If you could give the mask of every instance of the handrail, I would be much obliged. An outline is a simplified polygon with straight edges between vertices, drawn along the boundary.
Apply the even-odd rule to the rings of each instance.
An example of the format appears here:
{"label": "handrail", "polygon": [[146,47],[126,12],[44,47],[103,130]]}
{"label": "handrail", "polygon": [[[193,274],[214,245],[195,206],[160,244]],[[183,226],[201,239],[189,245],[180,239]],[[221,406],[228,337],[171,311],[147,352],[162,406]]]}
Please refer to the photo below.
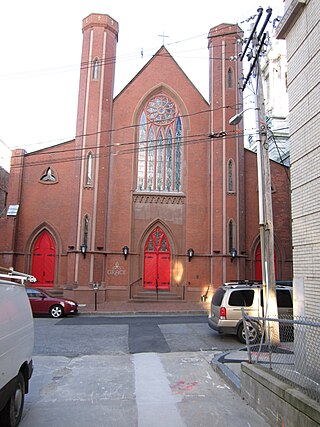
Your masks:
{"label": "handrail", "polygon": [[141,277],[137,279],[136,280],[129,284],[129,299],[132,299],[132,286],[136,283],[142,280],[142,277]]}

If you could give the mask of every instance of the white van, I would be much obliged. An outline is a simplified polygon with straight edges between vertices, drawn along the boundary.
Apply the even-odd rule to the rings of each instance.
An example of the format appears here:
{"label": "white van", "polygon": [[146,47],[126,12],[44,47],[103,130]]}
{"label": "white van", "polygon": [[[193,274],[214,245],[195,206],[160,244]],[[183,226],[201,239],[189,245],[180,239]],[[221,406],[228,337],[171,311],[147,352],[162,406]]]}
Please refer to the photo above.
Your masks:
{"label": "white van", "polygon": [[21,419],[24,402],[24,395],[28,392],[29,384],[33,369],[32,358],[34,343],[34,330],[32,313],[25,287],[23,284],[26,279],[21,279],[19,283],[13,282],[20,279],[13,276],[6,279],[3,274],[0,274],[0,385],[0,426],[13,427],[18,425]]}

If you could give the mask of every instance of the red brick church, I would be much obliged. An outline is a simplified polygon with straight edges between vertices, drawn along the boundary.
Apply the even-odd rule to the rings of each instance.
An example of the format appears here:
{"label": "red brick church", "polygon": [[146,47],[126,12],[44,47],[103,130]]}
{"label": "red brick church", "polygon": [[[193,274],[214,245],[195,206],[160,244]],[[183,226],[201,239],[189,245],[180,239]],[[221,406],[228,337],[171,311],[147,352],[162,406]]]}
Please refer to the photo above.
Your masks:
{"label": "red brick church", "polygon": [[[208,42],[210,62],[208,76],[210,84],[209,104],[203,97],[163,45],[152,58],[117,96],[113,96],[118,23],[108,15],[92,14],[83,20],[83,40],[76,135],[74,140],[26,154],[23,150],[15,150],[12,158],[7,215],[0,218],[0,265],[31,273],[38,279],[37,286],[61,289],[81,302],[91,301],[93,284],[99,284],[99,302],[136,300],[156,293],[159,298],[170,295],[173,301],[197,301],[209,289],[209,293],[222,282],[233,279],[261,279],[261,259],[259,239],[257,175],[256,154],[244,148],[242,127],[228,125],[229,119],[242,109],[242,92],[238,88],[242,65],[229,59],[238,55],[242,31],[237,25],[222,24],[209,30]],[[271,161],[276,279],[291,279],[291,228],[288,168]]]}

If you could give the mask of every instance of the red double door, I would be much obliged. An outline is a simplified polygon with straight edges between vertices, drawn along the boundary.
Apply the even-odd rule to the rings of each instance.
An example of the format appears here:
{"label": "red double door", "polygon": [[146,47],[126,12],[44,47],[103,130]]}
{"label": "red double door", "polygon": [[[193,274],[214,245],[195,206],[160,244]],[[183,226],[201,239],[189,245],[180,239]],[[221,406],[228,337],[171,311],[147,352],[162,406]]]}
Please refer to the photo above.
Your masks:
{"label": "red double door", "polygon": [[[260,243],[259,243],[256,250],[255,257],[255,280],[260,281],[262,281],[262,269],[261,252],[261,248]],[[277,278],[276,261],[276,251],[274,251],[274,263],[275,275],[275,279]]]}
{"label": "red double door", "polygon": [[53,287],[54,283],[55,262],[56,254],[56,250],[54,241],[52,237],[49,232],[43,231],[39,236],[36,241],[34,245],[32,256],[32,275],[36,277],[37,281],[36,286],[38,285],[50,287]]}
{"label": "red double door", "polygon": [[160,227],[157,227],[150,235],[145,245],[144,252],[144,282],[143,280],[144,289],[151,290],[170,290],[170,246],[166,236]]}

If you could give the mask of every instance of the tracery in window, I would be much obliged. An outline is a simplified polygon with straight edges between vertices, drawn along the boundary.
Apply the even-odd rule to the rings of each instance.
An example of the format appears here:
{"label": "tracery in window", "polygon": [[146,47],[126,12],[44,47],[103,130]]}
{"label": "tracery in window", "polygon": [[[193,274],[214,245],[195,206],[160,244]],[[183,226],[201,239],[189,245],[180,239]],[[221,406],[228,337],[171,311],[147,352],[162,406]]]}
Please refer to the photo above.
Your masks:
{"label": "tracery in window", "polygon": [[228,171],[227,169],[228,177],[228,192],[234,192],[234,163],[232,159],[231,158],[228,162]]}
{"label": "tracery in window", "polygon": [[95,58],[93,62],[92,73],[92,79],[97,80],[99,75],[99,59],[97,58]]}
{"label": "tracery in window", "polygon": [[176,105],[168,96],[162,95],[158,95],[150,100],[146,105],[140,117],[138,161],[137,174],[137,191],[160,191],[177,192],[181,191],[181,169],[182,147],[182,122]]}
{"label": "tracery in window", "polygon": [[93,156],[92,152],[89,152],[87,156],[86,171],[86,178],[85,182],[87,186],[91,186],[93,183],[93,177],[92,173],[93,169]]}

